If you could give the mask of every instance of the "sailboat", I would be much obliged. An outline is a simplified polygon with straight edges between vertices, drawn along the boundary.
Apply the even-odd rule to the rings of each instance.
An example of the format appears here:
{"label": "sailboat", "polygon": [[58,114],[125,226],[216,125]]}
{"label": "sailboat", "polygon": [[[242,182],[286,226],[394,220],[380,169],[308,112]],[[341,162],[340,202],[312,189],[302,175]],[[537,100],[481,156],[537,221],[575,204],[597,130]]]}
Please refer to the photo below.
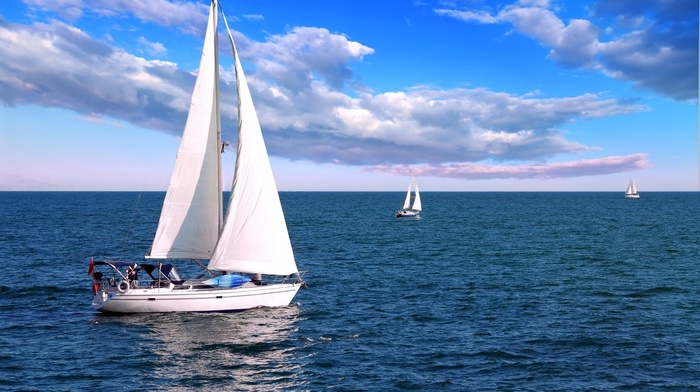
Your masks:
{"label": "sailboat", "polygon": [[[419,215],[422,210],[422,206],[420,196],[419,189],[414,177],[412,171],[409,171],[411,175],[411,182],[409,183],[407,193],[402,208],[396,212],[396,217],[414,217]],[[415,189],[415,195],[413,198],[413,204],[411,205],[412,194],[411,196],[412,189]]]}
{"label": "sailboat", "polygon": [[[90,259],[88,271],[93,283],[92,308],[104,313],[191,312],[215,312],[236,311],[259,307],[277,307],[289,305],[304,282],[296,264],[283,212],[257,115],[230,29],[222,9],[221,14],[232,46],[238,98],[238,151],[231,194],[225,219],[223,209],[221,156],[227,144],[221,140],[218,44],[218,0],[212,0],[199,70],[196,80],[189,112],[153,242],[144,263]],[[203,270],[200,274],[191,278],[182,278],[174,265],[177,260],[192,260]]]}
{"label": "sailboat", "polygon": [[625,198],[638,198],[640,197],[633,181],[631,178],[625,194]]}

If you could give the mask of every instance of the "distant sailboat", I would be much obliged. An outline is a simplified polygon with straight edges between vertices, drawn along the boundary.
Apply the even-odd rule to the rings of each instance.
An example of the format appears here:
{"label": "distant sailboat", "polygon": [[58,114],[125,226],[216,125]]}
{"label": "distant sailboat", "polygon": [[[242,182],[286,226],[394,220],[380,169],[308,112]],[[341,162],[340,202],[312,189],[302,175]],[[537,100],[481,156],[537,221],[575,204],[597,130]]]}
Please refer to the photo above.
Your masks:
{"label": "distant sailboat", "polygon": [[640,197],[633,181],[631,178],[625,194],[625,198],[638,198]]}
{"label": "distant sailboat", "polygon": [[[411,175],[411,181],[409,184],[405,200],[402,208],[396,212],[396,217],[413,217],[419,215],[422,210],[422,206],[420,196],[419,189],[414,177],[412,171],[409,171]],[[415,195],[413,198],[413,203],[411,207],[411,196],[412,188],[416,189],[415,190]]]}
{"label": "distant sailboat", "polygon": [[[88,273],[93,282],[93,308],[101,312],[110,313],[184,312],[217,312],[242,310],[257,307],[288,306],[304,282],[296,264],[283,212],[257,115],[233,39],[222,10],[222,16],[232,46],[238,98],[238,148],[233,185],[225,220],[223,211],[221,155],[225,146],[221,139],[218,45],[218,0],[212,0],[199,70],[183,135],[152,246],[146,259],[156,259],[152,264],[121,261],[90,261]],[[194,260],[203,270],[200,275],[192,278],[181,278],[174,265],[163,263],[163,259]]]}

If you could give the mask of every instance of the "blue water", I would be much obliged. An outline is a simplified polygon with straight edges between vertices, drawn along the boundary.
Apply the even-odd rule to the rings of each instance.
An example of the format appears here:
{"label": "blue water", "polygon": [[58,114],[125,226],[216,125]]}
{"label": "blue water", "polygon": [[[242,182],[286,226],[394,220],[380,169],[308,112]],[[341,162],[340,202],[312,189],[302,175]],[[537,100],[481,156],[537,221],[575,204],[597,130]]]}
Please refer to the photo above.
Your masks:
{"label": "blue water", "polygon": [[420,219],[397,219],[392,215],[404,200],[401,192],[283,192],[281,196],[299,268],[305,271],[309,287],[301,290],[289,308],[259,309],[234,314],[172,314],[103,316],[91,310],[87,265],[91,255],[137,260],[148,250],[159,216],[163,193],[97,192],[0,192],[0,255],[3,277],[0,287],[0,391],[162,390],[173,391],[266,390],[496,390],[515,391],[700,390],[700,193],[644,192],[639,200],[625,200],[622,193],[422,193],[424,212]]}

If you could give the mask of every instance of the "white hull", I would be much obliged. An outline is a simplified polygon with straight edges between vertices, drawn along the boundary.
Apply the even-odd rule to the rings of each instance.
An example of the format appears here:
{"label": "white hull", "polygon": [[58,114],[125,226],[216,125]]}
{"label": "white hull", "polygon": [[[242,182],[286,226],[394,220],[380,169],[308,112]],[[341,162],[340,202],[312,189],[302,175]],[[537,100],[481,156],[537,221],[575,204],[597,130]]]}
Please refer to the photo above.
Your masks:
{"label": "white hull", "polygon": [[641,197],[637,194],[627,194],[626,193],[625,198],[638,198]]}
{"label": "white hull", "polygon": [[124,292],[114,291],[107,292],[99,290],[93,299],[92,305],[94,309],[106,313],[146,313],[169,312],[216,312],[237,311],[260,307],[277,307],[289,305],[301,286],[301,283],[286,283],[262,285],[258,286],[251,283],[239,287],[228,289],[203,289],[199,288],[181,289],[173,289],[174,285],[162,288],[142,288],[130,289]]}
{"label": "white hull", "polygon": [[400,210],[396,212],[396,217],[414,217],[419,215],[421,211],[413,210]]}

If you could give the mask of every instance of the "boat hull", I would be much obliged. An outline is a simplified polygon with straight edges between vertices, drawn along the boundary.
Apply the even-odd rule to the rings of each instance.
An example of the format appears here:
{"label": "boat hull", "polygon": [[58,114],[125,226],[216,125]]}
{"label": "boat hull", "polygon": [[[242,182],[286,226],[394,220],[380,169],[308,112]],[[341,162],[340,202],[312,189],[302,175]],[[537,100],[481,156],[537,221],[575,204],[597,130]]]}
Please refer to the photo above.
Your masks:
{"label": "boat hull", "polygon": [[413,210],[400,210],[396,212],[396,217],[414,217],[419,215],[421,211]]}
{"label": "boat hull", "polygon": [[277,307],[289,305],[301,286],[301,283],[282,283],[278,284],[259,285],[249,284],[229,289],[201,289],[197,288],[183,289],[176,289],[172,286],[164,288],[143,288],[129,289],[124,292],[114,291],[107,292],[99,291],[93,299],[92,305],[94,309],[104,313],[149,313],[172,312],[224,312],[239,311],[259,307]]}
{"label": "boat hull", "polygon": [[626,193],[625,198],[636,198],[634,199],[641,197],[637,194],[627,194]]}

